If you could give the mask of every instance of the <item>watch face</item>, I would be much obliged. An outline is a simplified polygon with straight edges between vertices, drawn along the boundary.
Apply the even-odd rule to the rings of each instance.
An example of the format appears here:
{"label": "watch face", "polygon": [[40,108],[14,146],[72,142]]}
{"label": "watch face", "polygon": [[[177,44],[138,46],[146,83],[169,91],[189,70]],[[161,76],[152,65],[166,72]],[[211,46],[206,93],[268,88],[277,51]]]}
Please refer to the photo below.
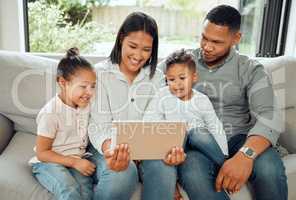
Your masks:
{"label": "watch face", "polygon": [[253,150],[249,149],[248,148],[246,152],[245,152],[248,156],[252,156],[253,154]]}

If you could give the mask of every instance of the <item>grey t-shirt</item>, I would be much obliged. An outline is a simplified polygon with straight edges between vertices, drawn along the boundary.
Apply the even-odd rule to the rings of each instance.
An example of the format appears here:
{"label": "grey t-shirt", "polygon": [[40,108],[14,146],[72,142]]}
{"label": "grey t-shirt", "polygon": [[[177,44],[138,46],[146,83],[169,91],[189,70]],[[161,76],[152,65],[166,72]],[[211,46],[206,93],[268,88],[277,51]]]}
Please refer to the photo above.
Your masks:
{"label": "grey t-shirt", "polygon": [[[197,90],[207,95],[211,101],[219,119],[223,122],[224,129],[227,135],[228,139],[234,135],[239,134],[260,135],[266,138],[274,145],[276,144],[281,130],[281,124],[275,104],[275,99],[270,78],[266,72],[262,64],[246,56],[240,54],[234,49],[232,49],[226,59],[220,64],[214,68],[209,68],[203,61],[201,54],[200,49],[196,49],[191,51],[193,53],[199,75],[199,82],[193,87]],[[157,66],[165,72],[166,67],[165,60]]]}

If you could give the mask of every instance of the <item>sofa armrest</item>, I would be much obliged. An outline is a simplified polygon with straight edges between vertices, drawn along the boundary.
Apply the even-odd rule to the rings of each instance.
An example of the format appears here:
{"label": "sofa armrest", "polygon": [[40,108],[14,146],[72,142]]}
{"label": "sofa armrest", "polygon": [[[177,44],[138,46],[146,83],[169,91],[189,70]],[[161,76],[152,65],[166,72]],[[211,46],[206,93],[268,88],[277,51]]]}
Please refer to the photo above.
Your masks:
{"label": "sofa armrest", "polygon": [[6,147],[10,141],[14,133],[13,127],[13,123],[3,115],[1,113],[0,116],[0,155]]}

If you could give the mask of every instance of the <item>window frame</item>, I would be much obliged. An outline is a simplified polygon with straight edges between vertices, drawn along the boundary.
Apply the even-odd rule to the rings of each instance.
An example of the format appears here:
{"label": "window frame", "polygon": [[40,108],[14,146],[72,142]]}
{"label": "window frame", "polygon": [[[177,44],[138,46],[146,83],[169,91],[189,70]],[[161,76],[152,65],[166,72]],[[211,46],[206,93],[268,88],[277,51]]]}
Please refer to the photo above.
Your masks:
{"label": "window frame", "polygon": [[[291,10],[291,0],[285,0],[281,1],[275,0],[264,0],[264,11],[262,21],[261,31],[259,37],[259,44],[256,49],[254,53],[257,57],[273,57],[277,56],[284,55],[286,46],[288,25],[289,23],[289,17]],[[26,52],[30,52],[29,24],[28,19],[28,0],[23,0],[23,15],[24,19],[25,49]],[[241,5],[244,0],[240,0],[239,4]],[[271,31],[275,29],[277,31]]]}
{"label": "window frame", "polygon": [[30,52],[30,46],[29,33],[29,29],[28,12],[28,2],[27,0],[23,0],[23,14],[24,28],[24,32],[25,36],[24,34],[25,50],[26,52]]}
{"label": "window frame", "polygon": [[280,1],[276,0],[265,0],[264,5],[263,19],[262,22],[260,38],[258,49],[256,53],[256,57],[275,57],[279,56],[284,55],[287,38],[287,33],[289,21],[289,17],[291,5],[291,0],[284,0]]}

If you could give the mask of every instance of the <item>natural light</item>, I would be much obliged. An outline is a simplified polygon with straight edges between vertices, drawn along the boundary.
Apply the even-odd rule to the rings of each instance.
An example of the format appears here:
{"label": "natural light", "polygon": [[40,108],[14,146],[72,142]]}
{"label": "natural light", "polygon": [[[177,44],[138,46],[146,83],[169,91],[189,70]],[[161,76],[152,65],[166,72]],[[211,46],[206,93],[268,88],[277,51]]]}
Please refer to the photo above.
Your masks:
{"label": "natural light", "polygon": [[[60,53],[72,46],[78,46],[83,53],[96,55],[104,57],[110,54],[118,28],[126,16],[133,11],[142,11],[152,16],[158,22],[160,40],[159,57],[164,57],[175,50],[182,48],[196,48],[199,44],[201,30],[204,17],[207,11],[214,6],[225,2],[220,0],[210,0],[206,1],[198,0],[189,1],[177,0],[127,0],[73,0],[69,1],[63,0],[28,0],[28,6],[29,40],[30,52]],[[256,46],[259,34],[262,16],[263,1],[259,0],[252,0],[244,1],[244,5],[238,0],[229,0],[227,3],[241,10],[242,14],[242,30],[243,34],[242,41],[239,48],[242,53],[251,55],[255,55]]]}

